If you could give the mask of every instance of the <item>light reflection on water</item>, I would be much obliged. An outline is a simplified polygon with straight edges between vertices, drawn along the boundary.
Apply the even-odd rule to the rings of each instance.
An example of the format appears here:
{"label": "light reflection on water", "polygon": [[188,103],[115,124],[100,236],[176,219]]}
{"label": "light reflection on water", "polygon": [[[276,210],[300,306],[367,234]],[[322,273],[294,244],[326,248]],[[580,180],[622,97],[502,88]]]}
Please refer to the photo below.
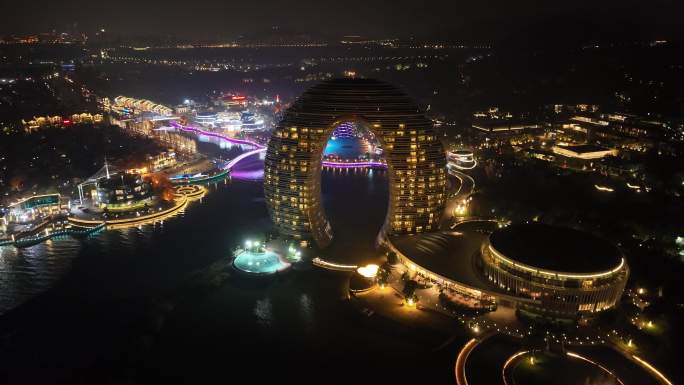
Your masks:
{"label": "light reflection on water", "polygon": [[[224,258],[242,237],[266,231],[271,227],[265,206],[259,173],[263,173],[263,161],[256,157],[247,159],[235,168],[235,178],[213,183],[206,186],[210,193],[200,201],[192,202],[184,212],[158,223],[103,232],[85,240],[67,239],[53,240],[23,249],[4,246],[0,248],[0,315],[54,286],[73,269],[77,260],[80,268],[71,275],[72,284],[79,286],[84,281],[104,287],[113,292],[139,289],[137,280],[160,282],[171,281],[171,277],[202,266],[218,258]],[[323,171],[323,203],[333,224],[340,248],[363,246],[364,250],[372,246],[374,238],[382,223],[386,209],[386,180],[385,171],[353,170]],[[300,316],[307,326],[315,311],[311,297],[303,294],[299,300]],[[268,302],[260,302],[254,310],[261,323],[271,322],[272,310]],[[378,211],[375,220],[368,220],[369,213]],[[350,199],[354,200],[354,206],[347,205]],[[366,253],[360,251],[354,255],[362,256]],[[240,179],[239,175],[246,175],[245,181]]]}
{"label": "light reflection on water", "polygon": [[270,297],[265,298],[256,301],[254,308],[254,314],[258,323],[259,324],[264,327],[270,327],[272,323],[273,319],[273,312],[272,305]]}
{"label": "light reflection on water", "polygon": [[238,144],[227,141],[219,138],[203,135],[199,135],[198,138],[200,143],[209,143],[213,144],[217,146],[223,150],[230,150],[239,149],[242,151],[253,149],[253,147],[248,145]]}
{"label": "light reflection on water", "polygon": [[0,246],[0,314],[22,303],[33,296],[48,289],[64,274],[70,269],[73,260],[76,256],[80,247],[80,242],[74,239],[52,240],[26,248],[18,249],[11,246]]}
{"label": "light reflection on water", "polygon": [[315,325],[315,306],[314,302],[311,298],[307,293],[301,293],[299,300],[299,312],[302,323],[307,331],[311,332]]}
{"label": "light reflection on water", "polygon": [[[0,315],[54,286],[65,275],[71,270],[74,259],[80,256],[85,245],[90,249],[105,250],[117,255],[133,254],[147,247],[152,243],[155,232],[163,231],[165,224],[163,221],[157,223],[106,231],[84,240],[69,238],[63,238],[51,240],[25,248],[18,249],[12,246],[0,246]],[[184,212],[180,212],[172,218],[166,221],[185,217]],[[201,204],[199,201],[193,204]]]}

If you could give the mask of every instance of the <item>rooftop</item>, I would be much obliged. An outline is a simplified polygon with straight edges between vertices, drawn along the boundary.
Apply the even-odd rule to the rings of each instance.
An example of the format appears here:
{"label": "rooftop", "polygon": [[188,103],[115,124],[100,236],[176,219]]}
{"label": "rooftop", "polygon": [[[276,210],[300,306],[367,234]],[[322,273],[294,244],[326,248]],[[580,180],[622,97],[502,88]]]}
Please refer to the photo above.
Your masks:
{"label": "rooftop", "polygon": [[100,179],[98,183],[99,187],[112,189],[121,187],[122,185],[129,186],[134,186],[143,183],[143,179],[137,174],[118,173],[111,175],[109,179]]}
{"label": "rooftop", "polygon": [[474,265],[475,257],[479,255],[480,246],[487,240],[486,234],[475,231],[462,232],[452,231],[443,231],[439,232],[425,233],[411,235],[401,235],[391,237],[391,242],[399,251],[424,269],[465,285],[476,288],[490,288],[489,283],[483,280]]}
{"label": "rooftop", "polygon": [[583,144],[579,145],[557,145],[557,147],[568,150],[573,151],[580,154],[585,153],[589,153],[606,151],[610,151],[610,149],[605,147],[600,146],[591,144]]}
{"label": "rooftop", "polygon": [[490,244],[507,258],[531,267],[558,272],[584,274],[605,272],[617,267],[622,259],[622,254],[615,246],[589,233],[569,228],[536,223],[515,224],[494,232],[490,236]]}

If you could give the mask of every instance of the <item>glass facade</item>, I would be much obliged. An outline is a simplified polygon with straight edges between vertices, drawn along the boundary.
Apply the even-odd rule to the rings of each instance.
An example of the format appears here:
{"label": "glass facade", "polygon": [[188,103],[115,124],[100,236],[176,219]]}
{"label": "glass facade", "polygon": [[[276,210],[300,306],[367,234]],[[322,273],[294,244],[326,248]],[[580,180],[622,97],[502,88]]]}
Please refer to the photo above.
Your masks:
{"label": "glass facade", "polygon": [[58,194],[50,194],[46,195],[36,196],[31,197],[24,201],[19,204],[19,207],[23,210],[28,210],[33,209],[44,206],[48,206],[59,205],[60,195]]}
{"label": "glass facade", "polygon": [[550,315],[573,317],[579,314],[594,313],[614,307],[621,297],[628,279],[629,270],[624,258],[619,265],[607,272],[598,272],[594,274],[571,274],[533,268],[514,262],[497,251],[491,245],[487,244],[482,248],[482,265],[483,273],[491,282],[502,290],[506,290],[510,295],[520,299],[519,306],[532,312]]}

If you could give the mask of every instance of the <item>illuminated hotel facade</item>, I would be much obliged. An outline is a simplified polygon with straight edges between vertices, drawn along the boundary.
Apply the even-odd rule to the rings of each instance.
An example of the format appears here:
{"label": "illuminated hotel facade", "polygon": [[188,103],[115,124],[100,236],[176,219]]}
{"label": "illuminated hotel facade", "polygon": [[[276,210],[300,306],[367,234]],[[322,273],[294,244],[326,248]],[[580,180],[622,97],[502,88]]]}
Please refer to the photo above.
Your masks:
{"label": "illuminated hotel facade", "polygon": [[560,319],[572,319],[589,318],[618,304],[625,288],[629,275],[629,268],[623,255],[616,247],[589,234],[573,229],[531,223],[512,225],[495,231],[488,235],[483,234],[482,230],[451,232],[447,231],[403,237],[390,237],[390,248],[409,272],[430,281],[451,293],[456,293],[468,299],[467,307],[484,308],[493,304],[516,309],[531,315]]}
{"label": "illuminated hotel facade", "polygon": [[[629,269],[625,259],[618,249],[609,245],[599,245],[596,238],[590,239],[589,234],[581,233],[576,230],[552,227],[543,225],[519,225],[510,232],[506,229],[493,233],[482,247],[480,267],[482,273],[490,282],[516,300],[519,308],[535,313],[562,317],[587,315],[612,308],[618,303],[624,291],[629,274]],[[540,249],[536,246],[510,247],[512,237],[522,239],[520,243],[530,243],[522,231],[529,232],[527,227],[531,228],[535,236],[543,237],[550,235],[555,244],[554,248],[546,249],[535,258],[525,257],[536,254]],[[578,249],[584,247],[587,253],[569,258],[562,257],[563,248]],[[568,243],[559,242],[550,232],[568,232]],[[562,263],[563,258],[577,264],[577,268],[571,265]],[[603,263],[595,264],[597,259],[602,259]],[[568,245],[569,241],[579,243],[574,245]],[[520,255],[515,255],[517,250],[521,251]],[[540,263],[532,263],[536,258]],[[586,263],[582,262],[583,257],[587,259]],[[595,251],[589,250],[596,245]],[[572,266],[564,268],[560,266]]]}
{"label": "illuminated hotel facade", "polygon": [[322,153],[334,129],[345,121],[359,123],[370,129],[383,147],[389,175],[389,203],[387,216],[381,234],[409,234],[436,230],[445,205],[446,173],[446,161],[445,152],[432,123],[403,91],[389,84],[377,80],[345,78],[322,82],[306,91],[287,111],[271,137],[265,158],[264,189],[270,216],[281,234],[303,241],[314,241],[320,247],[326,247],[333,238],[332,229],[325,215],[321,200],[321,183]]}

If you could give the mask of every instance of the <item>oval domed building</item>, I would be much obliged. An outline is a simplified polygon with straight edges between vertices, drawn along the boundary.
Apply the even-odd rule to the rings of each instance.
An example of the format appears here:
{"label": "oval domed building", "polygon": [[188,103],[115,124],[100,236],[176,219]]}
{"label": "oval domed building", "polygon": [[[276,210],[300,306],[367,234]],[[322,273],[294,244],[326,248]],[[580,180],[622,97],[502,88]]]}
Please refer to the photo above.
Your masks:
{"label": "oval domed building", "polygon": [[534,223],[532,224],[515,224],[493,232],[483,246],[479,265],[486,278],[500,290],[506,291],[508,300],[512,297],[516,299],[518,309],[544,315],[564,318],[580,316],[602,311],[614,307],[623,293],[629,273],[625,258],[617,247],[588,233],[569,228]]}

